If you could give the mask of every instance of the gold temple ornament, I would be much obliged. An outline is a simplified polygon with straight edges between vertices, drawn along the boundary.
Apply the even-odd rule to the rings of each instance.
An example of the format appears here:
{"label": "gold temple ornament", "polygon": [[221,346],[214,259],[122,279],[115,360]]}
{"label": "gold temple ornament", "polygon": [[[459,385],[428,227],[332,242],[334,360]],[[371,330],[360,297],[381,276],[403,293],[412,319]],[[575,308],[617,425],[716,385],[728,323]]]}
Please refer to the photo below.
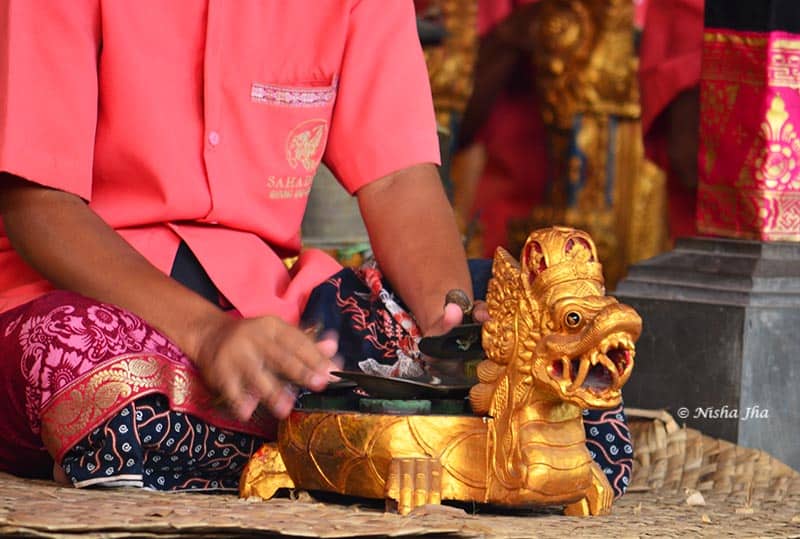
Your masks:
{"label": "gold temple ornament", "polygon": [[638,59],[634,44],[634,3],[629,0],[543,0],[518,9],[519,14],[507,30],[515,46],[523,49],[533,64],[536,93],[540,98],[553,185],[546,203],[534,208],[530,218],[512,227],[510,238],[512,245],[522,245],[529,230],[558,223],[586,230],[596,241],[608,285],[613,288],[631,263],[657,255],[666,248],[667,239],[666,175],[645,156],[637,75]]}
{"label": "gold temple ornament", "polygon": [[598,515],[611,511],[613,489],[586,449],[582,408],[609,409],[621,404],[621,388],[630,376],[634,363],[634,344],[641,331],[641,319],[633,309],[606,295],[595,245],[587,233],[570,228],[556,227],[533,232],[525,243],[519,263],[501,247],[495,255],[487,299],[491,320],[481,328],[486,359],[477,366],[478,381],[468,393],[471,412],[422,415],[400,415],[339,410],[297,409],[279,425],[278,442],[265,444],[251,459],[241,477],[240,496],[269,499],[281,488],[296,488],[387,500],[387,508],[406,514],[418,506],[449,500],[478,502],[510,507],[563,505],[567,515]]}

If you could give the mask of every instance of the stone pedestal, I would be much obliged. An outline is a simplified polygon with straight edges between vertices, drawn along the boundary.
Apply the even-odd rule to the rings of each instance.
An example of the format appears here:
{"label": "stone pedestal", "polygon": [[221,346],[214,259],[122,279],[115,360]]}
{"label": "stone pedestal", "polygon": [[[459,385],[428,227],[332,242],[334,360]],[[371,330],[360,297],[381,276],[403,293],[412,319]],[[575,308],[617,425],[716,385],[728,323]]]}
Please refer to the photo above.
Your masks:
{"label": "stone pedestal", "polygon": [[666,408],[682,422],[709,435],[726,439],[748,447],[762,449],[800,470],[800,243],[764,242],[693,238],[680,240],[673,251],[635,265],[618,287],[615,295],[638,310],[644,321],[644,331],[637,345],[636,368],[624,391],[626,405],[631,407]]}

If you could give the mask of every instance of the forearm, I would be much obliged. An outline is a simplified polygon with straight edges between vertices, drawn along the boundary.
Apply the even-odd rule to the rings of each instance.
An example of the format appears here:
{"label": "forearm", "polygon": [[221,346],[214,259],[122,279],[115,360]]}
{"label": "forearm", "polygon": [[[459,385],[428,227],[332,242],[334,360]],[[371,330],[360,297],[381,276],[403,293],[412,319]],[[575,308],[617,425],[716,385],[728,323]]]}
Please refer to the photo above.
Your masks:
{"label": "forearm", "polygon": [[46,188],[3,174],[0,178],[0,211],[10,242],[28,264],[57,287],[120,306],[138,315],[165,334],[192,358],[196,359],[202,333],[226,315],[215,306],[162,273],[137,252],[78,197],[64,192]]}
{"label": "forearm", "polygon": [[370,236],[373,250],[384,274],[417,318],[423,332],[427,332],[442,314],[445,296],[448,290],[459,288],[472,295],[471,281],[461,240],[450,205],[445,195],[436,168],[432,165],[417,165],[383,178],[364,187],[358,193],[359,205]]}

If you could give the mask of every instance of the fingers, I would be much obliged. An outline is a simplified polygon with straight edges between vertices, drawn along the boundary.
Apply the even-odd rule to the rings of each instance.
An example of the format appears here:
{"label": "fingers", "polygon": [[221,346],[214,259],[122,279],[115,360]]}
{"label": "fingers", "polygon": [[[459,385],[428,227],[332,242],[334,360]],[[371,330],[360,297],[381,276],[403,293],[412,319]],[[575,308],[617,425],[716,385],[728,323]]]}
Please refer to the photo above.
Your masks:
{"label": "fingers", "polygon": [[338,350],[338,334],[334,331],[327,331],[322,334],[316,343],[317,348],[322,355],[327,358],[333,358],[336,354]]}
{"label": "fingers", "polygon": [[[343,371],[345,364],[345,359],[341,356],[337,354],[332,357],[331,361],[335,366],[337,371]],[[331,373],[329,376],[329,383],[333,382],[337,382],[341,381],[341,378]]]}
{"label": "fingers", "polygon": [[296,385],[316,391],[324,389],[328,382],[329,372],[337,367],[330,360],[332,354],[327,355],[331,350],[334,354],[339,345],[327,337],[322,343],[316,343],[308,336],[296,328],[282,322],[276,322],[280,325],[272,330],[271,343],[265,343],[265,350],[264,358],[268,368],[281,378]]}
{"label": "fingers", "polygon": [[260,403],[264,403],[271,413],[276,417],[280,419],[287,417],[291,411],[294,405],[296,394],[286,383],[267,369],[261,361],[247,361],[249,362],[231,364],[225,373],[221,375],[220,389],[223,397],[231,410],[241,421],[248,421]]}
{"label": "fingers", "polygon": [[225,397],[231,410],[240,421],[249,421],[259,404],[263,402],[274,417],[281,419],[288,417],[292,410],[296,399],[296,393],[288,386],[266,372],[263,372],[255,376],[251,376],[248,382],[243,382],[233,387],[229,387],[225,392]]}
{"label": "fingers", "polygon": [[[339,341],[338,334],[336,331],[330,330],[322,334],[316,343],[317,348],[324,356],[329,358],[333,367],[331,370],[339,371],[343,369],[345,363],[344,358],[337,354]],[[328,378],[328,383],[341,381],[339,377],[329,373]]]}
{"label": "fingers", "polygon": [[294,406],[297,395],[296,391],[265,368],[260,368],[249,374],[244,385],[243,397],[237,403],[235,410],[239,417],[249,419],[257,407],[259,402],[263,402],[275,418],[282,419],[288,417]]}
{"label": "fingers", "polygon": [[463,318],[463,309],[457,304],[453,303],[449,303],[445,305],[441,321],[441,329],[442,333],[447,333],[462,322]]}
{"label": "fingers", "polygon": [[282,418],[288,416],[294,406],[296,393],[291,386],[300,386],[315,390],[322,390],[329,382],[329,372],[338,368],[331,358],[338,347],[336,334],[326,335],[318,344],[297,328],[274,317],[232,321],[209,334],[215,336],[203,348],[206,352],[198,365],[208,385],[218,392],[236,416],[243,420],[249,420],[259,403],[264,403],[275,417]]}
{"label": "fingers", "polygon": [[[231,408],[237,417],[242,421],[246,421],[250,419],[258,406],[259,402],[259,398],[251,393],[249,392],[243,391],[240,398],[238,400],[231,403]],[[272,414],[277,417],[277,411],[271,409]]]}
{"label": "fingers", "polygon": [[475,300],[472,315],[475,322],[482,323],[488,322],[490,319],[490,317],[487,303],[482,300]]}
{"label": "fingers", "polygon": [[223,380],[221,388],[222,399],[237,418],[241,421],[249,421],[259,404],[263,402],[272,415],[280,419],[288,417],[294,407],[295,400],[297,396],[296,392],[284,382],[275,377],[272,373],[263,369],[252,370],[244,376],[228,376]]}
{"label": "fingers", "polygon": [[448,291],[445,298],[445,305],[453,303],[459,306],[464,314],[470,314],[473,307],[473,302],[464,290],[458,289],[453,289]]}

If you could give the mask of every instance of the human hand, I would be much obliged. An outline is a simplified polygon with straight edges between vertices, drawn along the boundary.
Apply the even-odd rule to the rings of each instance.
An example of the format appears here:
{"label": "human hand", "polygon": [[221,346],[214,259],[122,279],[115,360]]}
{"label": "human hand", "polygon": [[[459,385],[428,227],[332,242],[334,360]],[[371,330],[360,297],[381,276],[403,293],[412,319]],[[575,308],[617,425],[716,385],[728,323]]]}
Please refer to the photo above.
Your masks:
{"label": "human hand", "polygon": [[483,323],[489,320],[488,305],[482,300],[471,301],[464,291],[455,290],[448,293],[442,314],[431,326],[424,331],[425,336],[435,336],[447,333],[459,324],[463,323],[465,314],[471,316],[474,322]]}
{"label": "human hand", "polygon": [[[441,316],[433,327],[426,332],[426,336],[434,336],[447,333],[460,324],[464,322],[464,317],[469,315],[475,323],[483,323],[489,320],[488,308],[485,302],[480,300],[473,302],[461,291],[451,291],[447,296],[446,303]],[[428,374],[443,383],[466,383],[463,360],[459,358],[448,358],[424,356],[424,360]]]}
{"label": "human hand", "polygon": [[475,322],[482,324],[489,321],[490,317],[488,309],[488,306],[485,301],[481,300],[475,300],[472,313],[472,317]]}
{"label": "human hand", "polygon": [[260,402],[264,403],[275,417],[281,419],[287,417],[293,408],[297,393],[295,386],[301,386],[316,391],[323,390],[329,381],[330,371],[338,369],[332,360],[337,350],[337,340],[335,335],[327,335],[315,343],[306,333],[274,316],[268,316],[250,319],[233,319],[226,315],[225,319],[215,321],[200,340],[195,360],[206,382],[212,390],[218,392],[238,418],[244,421],[249,419]]}

